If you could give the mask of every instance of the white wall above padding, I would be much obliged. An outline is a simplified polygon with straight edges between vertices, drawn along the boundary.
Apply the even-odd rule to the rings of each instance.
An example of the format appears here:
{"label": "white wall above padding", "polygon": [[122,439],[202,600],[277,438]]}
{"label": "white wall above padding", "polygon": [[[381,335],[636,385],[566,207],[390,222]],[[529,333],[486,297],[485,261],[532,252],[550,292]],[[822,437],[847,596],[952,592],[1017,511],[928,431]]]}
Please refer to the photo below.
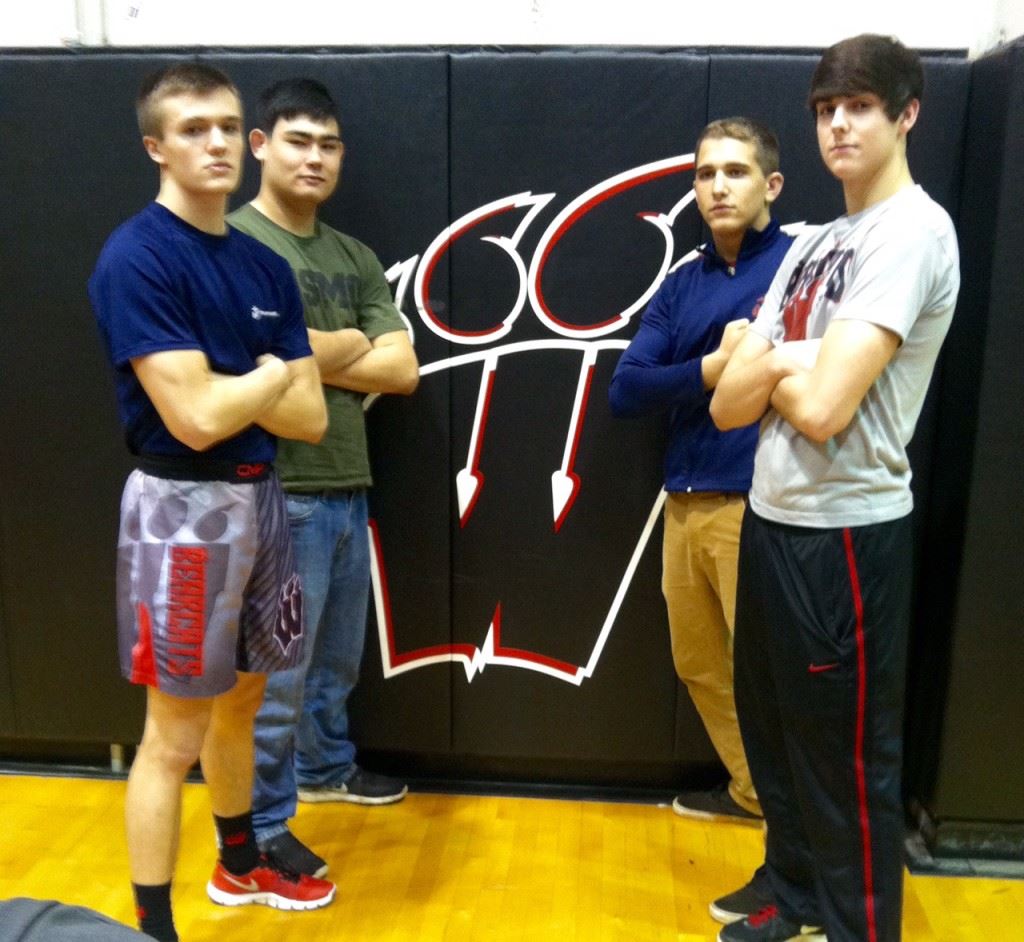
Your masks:
{"label": "white wall above padding", "polygon": [[442,0],[377,0],[371,3],[350,3],[334,0],[84,0],[41,0],[34,4],[10,2],[0,10],[0,47],[80,45],[149,46],[557,45],[820,47],[863,31],[887,33],[918,49],[964,49],[977,54],[1024,31],[1023,0],[978,0],[969,4],[947,0],[862,0],[855,4],[823,4],[818,0],[786,0],[775,4],[759,0],[734,0],[726,7],[675,0]]}

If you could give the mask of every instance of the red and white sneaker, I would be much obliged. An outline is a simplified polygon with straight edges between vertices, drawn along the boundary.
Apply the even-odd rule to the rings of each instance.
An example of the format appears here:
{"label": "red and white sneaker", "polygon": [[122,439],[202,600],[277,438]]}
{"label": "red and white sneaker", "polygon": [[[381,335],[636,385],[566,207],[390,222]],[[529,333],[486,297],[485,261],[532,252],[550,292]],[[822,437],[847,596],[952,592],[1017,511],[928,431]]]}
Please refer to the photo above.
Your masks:
{"label": "red and white sneaker", "polygon": [[310,910],[327,906],[334,898],[337,889],[331,881],[294,873],[261,854],[259,864],[249,872],[241,875],[232,874],[218,861],[207,887],[209,898],[217,904],[231,906],[259,904],[282,910]]}

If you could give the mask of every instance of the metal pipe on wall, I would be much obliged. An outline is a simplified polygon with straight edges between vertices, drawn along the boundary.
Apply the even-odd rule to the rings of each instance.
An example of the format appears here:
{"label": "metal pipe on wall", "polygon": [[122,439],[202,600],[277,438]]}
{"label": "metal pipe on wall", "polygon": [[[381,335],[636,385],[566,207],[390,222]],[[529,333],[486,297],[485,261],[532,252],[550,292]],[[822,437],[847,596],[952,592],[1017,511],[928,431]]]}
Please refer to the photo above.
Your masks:
{"label": "metal pipe on wall", "polygon": [[107,14],[106,0],[75,0],[75,17],[79,43],[84,46],[108,46]]}

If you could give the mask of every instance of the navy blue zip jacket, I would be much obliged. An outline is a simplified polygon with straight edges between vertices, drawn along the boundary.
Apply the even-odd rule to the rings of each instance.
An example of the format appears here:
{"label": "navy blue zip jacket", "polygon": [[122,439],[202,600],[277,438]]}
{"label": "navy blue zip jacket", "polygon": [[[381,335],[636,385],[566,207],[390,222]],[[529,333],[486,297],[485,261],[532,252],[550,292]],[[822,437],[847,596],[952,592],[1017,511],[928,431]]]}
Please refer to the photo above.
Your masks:
{"label": "navy blue zip jacket", "polygon": [[701,359],[718,348],[727,322],[743,317],[752,319],[793,239],[772,219],[763,231],[747,230],[735,266],[731,266],[716,253],[712,242],[700,248],[698,256],[667,277],[646,308],[638,332],[620,358],[609,387],[611,411],[619,417],[634,417],[669,411],[669,437],[665,463],[665,489],[670,492],[708,491],[745,492],[750,488],[758,429],[757,423],[723,433],[714,426],[709,413],[710,392],[703,389]]}

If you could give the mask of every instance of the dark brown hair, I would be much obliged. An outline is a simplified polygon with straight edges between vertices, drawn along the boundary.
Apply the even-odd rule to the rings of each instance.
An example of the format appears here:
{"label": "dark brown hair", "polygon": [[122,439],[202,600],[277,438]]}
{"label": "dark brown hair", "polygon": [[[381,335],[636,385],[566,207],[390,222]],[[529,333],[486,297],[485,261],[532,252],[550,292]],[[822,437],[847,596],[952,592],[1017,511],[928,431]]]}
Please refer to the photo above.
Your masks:
{"label": "dark brown hair", "polygon": [[914,99],[921,100],[924,83],[923,69],[918,55],[894,38],[875,34],[864,34],[838,42],[825,51],[813,74],[808,101],[809,106],[813,112],[819,102],[836,97],[872,93],[880,97],[889,120],[894,122],[906,106]]}

